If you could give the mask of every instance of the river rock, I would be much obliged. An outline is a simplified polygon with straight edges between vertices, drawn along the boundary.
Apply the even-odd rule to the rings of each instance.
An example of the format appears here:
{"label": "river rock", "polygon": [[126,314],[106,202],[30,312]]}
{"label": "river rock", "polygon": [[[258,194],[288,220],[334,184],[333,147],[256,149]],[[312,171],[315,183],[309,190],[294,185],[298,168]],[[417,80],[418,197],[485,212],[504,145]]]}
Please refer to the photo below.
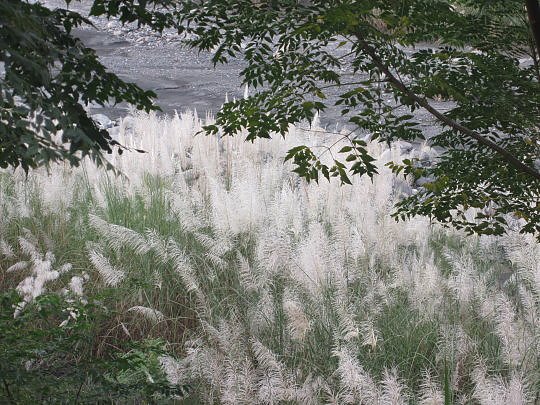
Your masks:
{"label": "river rock", "polygon": [[97,122],[98,126],[102,129],[107,129],[111,128],[116,125],[115,124],[110,118],[103,114],[95,114],[91,116],[93,120]]}

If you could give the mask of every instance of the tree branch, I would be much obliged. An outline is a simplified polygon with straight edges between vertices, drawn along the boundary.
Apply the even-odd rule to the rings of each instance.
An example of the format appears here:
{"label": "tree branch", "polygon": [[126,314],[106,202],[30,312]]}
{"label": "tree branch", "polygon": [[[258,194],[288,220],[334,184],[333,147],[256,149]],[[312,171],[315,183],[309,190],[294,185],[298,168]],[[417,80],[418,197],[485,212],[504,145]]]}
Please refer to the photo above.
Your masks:
{"label": "tree branch", "polygon": [[484,137],[478,133],[464,126],[440,112],[430,105],[428,101],[424,98],[419,96],[413,92],[400,80],[391,72],[388,66],[384,63],[371,46],[357,35],[357,38],[362,48],[371,58],[379,70],[385,74],[390,82],[399,90],[405,94],[430,113],[441,122],[453,129],[469,137],[474,139],[481,144],[491,149],[500,155],[511,165],[520,171],[528,174],[534,178],[540,181],[540,172],[522,162],[511,153],[496,143]]}
{"label": "tree branch", "polygon": [[529,22],[536,44],[537,54],[540,55],[540,5],[538,0],[526,0],[526,4]]}

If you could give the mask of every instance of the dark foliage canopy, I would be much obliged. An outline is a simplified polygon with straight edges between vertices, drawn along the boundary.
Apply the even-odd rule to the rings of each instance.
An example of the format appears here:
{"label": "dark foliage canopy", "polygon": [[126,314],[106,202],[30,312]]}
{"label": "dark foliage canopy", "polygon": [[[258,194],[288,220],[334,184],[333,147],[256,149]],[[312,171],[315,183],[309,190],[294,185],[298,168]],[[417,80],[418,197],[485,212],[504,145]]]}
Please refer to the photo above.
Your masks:
{"label": "dark foliage canopy", "polygon": [[[324,164],[320,154],[305,146],[292,149],[286,157],[294,162],[296,172],[308,181],[335,176],[346,184],[352,175],[374,175],[378,172],[364,140],[367,133],[369,142],[419,141],[426,137],[413,113],[422,108],[431,115],[438,133],[427,141],[442,152],[437,160],[428,165],[414,159],[390,163],[391,170],[418,179],[427,179],[417,193],[401,199],[396,208],[396,218],[424,215],[472,233],[501,234],[518,219],[522,220],[521,231],[540,235],[540,59],[538,42],[540,14],[537,0],[361,0],[309,1],[287,0],[218,0],[196,1],[153,0],[94,0],[91,14],[117,17],[124,22],[138,22],[159,31],[170,26],[186,36],[186,43],[200,50],[212,50],[215,64],[240,56],[248,62],[241,74],[244,83],[257,90],[248,98],[226,103],[218,114],[215,125],[205,127],[207,133],[232,135],[246,129],[248,140],[286,134],[290,125],[314,117],[315,113],[329,108],[329,89],[341,91],[336,102],[345,121],[355,129],[344,137],[349,145],[336,152],[330,146],[322,152],[335,157],[332,164]],[[71,27],[88,22],[78,15],[64,10],[50,11],[38,5],[2,0],[0,12],[0,57],[7,71],[1,81],[0,133],[2,140],[1,163],[31,167],[49,160],[66,158],[76,165],[75,150],[99,158],[99,151],[109,151],[111,141],[89,120],[78,102],[124,100],[146,109],[151,109],[150,95],[104,71],[92,51],[85,48],[69,34]],[[64,141],[70,142],[68,149],[56,146],[50,135],[62,128]],[[442,113],[434,107],[433,98],[451,102],[452,108]],[[353,74],[343,75],[345,64],[352,66]],[[474,219],[466,214],[471,207],[477,209]],[[349,50],[345,55],[337,56],[339,47]]]}
{"label": "dark foliage canopy", "polygon": [[71,29],[91,22],[79,14],[63,9],[50,10],[37,3],[33,4],[17,0],[0,0],[0,59],[4,72],[0,73],[0,167],[20,166],[26,170],[54,161],[65,160],[76,166],[82,157],[89,155],[98,163],[106,163],[100,152],[111,152],[114,144],[107,131],[99,129],[95,122],[89,117],[83,106],[92,103],[103,105],[111,100],[118,102],[125,101],[148,111],[155,108],[152,101],[153,93],[144,91],[133,84],[126,83],[110,72],[100,63],[94,50],[85,47],[80,40],[71,35]]}

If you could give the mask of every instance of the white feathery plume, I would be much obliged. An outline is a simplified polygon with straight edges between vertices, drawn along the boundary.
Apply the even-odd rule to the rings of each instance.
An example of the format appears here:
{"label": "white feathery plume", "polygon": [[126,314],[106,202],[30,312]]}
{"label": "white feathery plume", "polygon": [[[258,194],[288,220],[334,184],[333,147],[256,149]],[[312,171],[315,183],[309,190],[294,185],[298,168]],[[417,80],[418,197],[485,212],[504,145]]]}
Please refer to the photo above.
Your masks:
{"label": "white feathery plume", "polygon": [[260,293],[259,298],[255,306],[250,307],[248,310],[249,325],[251,334],[256,336],[261,334],[273,325],[275,320],[274,303],[272,296],[267,288],[263,288]]}
{"label": "white feathery plume", "polygon": [[105,208],[107,204],[107,200],[105,194],[99,185],[95,183],[92,183],[91,188],[92,186],[92,200],[95,205],[99,208]]}
{"label": "white feathery plume", "polygon": [[93,229],[97,231],[107,242],[108,246],[117,253],[124,247],[127,247],[134,250],[138,254],[142,255],[148,253],[150,246],[145,237],[137,232],[125,227],[118,225],[109,223],[98,217],[91,214],[89,217],[89,222]]}
{"label": "white feathery plume", "polygon": [[257,245],[256,258],[258,262],[263,270],[263,274],[270,276],[286,268],[291,266],[291,263],[296,263],[292,247],[293,242],[289,236],[284,233],[278,233],[272,230],[260,236]]}
{"label": "white feathery plume", "polygon": [[162,289],[163,283],[163,278],[159,268],[157,268],[152,272],[153,274],[153,283],[156,288],[160,290]]}
{"label": "white feathery plume", "polygon": [[375,350],[380,339],[380,335],[379,331],[375,327],[373,322],[371,319],[360,323],[360,329],[362,341],[362,346],[370,346],[371,350]]}
{"label": "white feathery plume", "polygon": [[82,297],[83,295],[83,289],[85,281],[87,281],[89,277],[85,272],[82,276],[75,276],[71,277],[69,284],[69,289],[75,296]]}
{"label": "white feathery plume", "polygon": [[220,269],[224,269],[227,264],[223,257],[225,254],[231,250],[232,246],[230,238],[227,238],[225,234],[217,234],[216,237],[211,237],[207,235],[200,233],[196,232],[194,234],[196,238],[203,246],[208,251],[205,252],[205,256],[215,268]]}
{"label": "white feathery plume", "polygon": [[126,335],[127,336],[131,338],[131,335],[125,324],[121,322],[120,325],[123,331]]}
{"label": "white feathery plume", "polygon": [[106,285],[113,287],[119,284],[125,277],[125,272],[111,265],[109,261],[102,253],[92,249],[88,251],[90,260],[102,278]]}
{"label": "white feathery plume", "polygon": [[20,261],[10,266],[6,271],[8,273],[15,272],[26,269],[30,264],[30,262],[26,261]]}
{"label": "white feathery plume", "polygon": [[340,384],[343,390],[350,394],[351,398],[357,403],[366,405],[379,403],[381,395],[377,386],[371,377],[358,362],[346,347],[333,350],[333,355],[338,358],[338,367],[336,371],[340,379]]}
{"label": "white feathery plume", "polygon": [[320,404],[319,395],[324,390],[325,386],[324,380],[320,377],[313,377],[310,373],[305,379],[300,386],[295,387],[292,400],[299,404],[312,405],[316,405]]}
{"label": "white feathery plume", "polygon": [[39,244],[39,241],[37,236],[32,233],[28,228],[24,227],[23,226],[22,231],[23,237],[31,244],[35,246],[36,248]]}
{"label": "white feathery plume", "polygon": [[351,307],[347,306],[342,297],[334,297],[334,307],[337,314],[338,320],[338,325],[337,333],[340,339],[346,342],[349,342],[359,337],[360,335],[360,331],[358,326],[354,319],[353,313],[354,313]]}
{"label": "white feathery plume", "polygon": [[72,270],[72,266],[73,267],[71,263],[66,263],[64,264],[58,268],[58,272],[61,274],[64,274]]}
{"label": "white feathery plume", "polygon": [[236,359],[229,355],[225,362],[224,380],[221,385],[220,395],[220,402],[231,405],[242,404],[252,404],[257,393],[257,388],[256,373],[249,358],[243,358]]}
{"label": "white feathery plume", "polygon": [[16,216],[20,218],[26,218],[31,217],[32,213],[28,189],[28,183],[21,181],[17,181],[15,184],[15,193],[14,197],[12,201],[12,207],[10,207],[12,211],[12,215]]}
{"label": "white feathery plume", "polygon": [[44,263],[40,265],[38,264],[35,268],[40,270],[36,270],[34,275],[27,277],[17,285],[16,289],[26,302],[29,302],[40,295],[44,292],[44,285],[47,281],[51,281],[57,279],[58,273],[50,270],[50,266]]}
{"label": "white feathery plume", "polygon": [[174,266],[174,270],[180,275],[181,280],[188,292],[194,292],[197,294],[201,293],[199,285],[194,274],[189,258],[178,244],[173,240],[169,239],[167,247],[168,256],[170,257],[172,261]]}
{"label": "white feathery plume", "polygon": [[18,316],[24,307],[34,299],[45,292],[45,284],[55,280],[60,276],[59,272],[52,269],[52,263],[48,260],[42,260],[39,258],[40,254],[39,253],[32,252],[34,256],[32,262],[32,275],[27,277],[17,285],[16,290],[23,299],[23,301],[15,310],[14,317]]}
{"label": "white feathery plume", "polygon": [[288,320],[288,326],[291,336],[294,341],[302,342],[305,338],[307,334],[311,327],[311,324],[308,318],[304,312],[301,306],[297,301],[290,299],[285,299],[283,303],[283,308],[285,313]]}
{"label": "white feathery plume", "polygon": [[163,238],[155,229],[148,229],[145,233],[145,237],[150,249],[155,253],[158,259],[162,264],[166,264],[170,260],[169,256],[167,246],[168,248],[168,240]]}
{"label": "white feathery plume", "polygon": [[473,369],[471,376],[475,385],[474,390],[474,398],[478,401],[480,405],[519,405],[532,403],[531,393],[529,393],[528,385],[524,381],[517,373],[512,372],[509,381],[504,379],[500,376],[490,377],[487,376],[487,369],[485,364],[481,363]]}
{"label": "white feathery plume", "polygon": [[503,357],[507,364],[518,367],[523,361],[530,348],[535,347],[535,337],[530,335],[520,320],[516,317],[516,312],[513,305],[504,293],[500,293],[496,296],[495,307],[495,315],[494,319],[495,327],[495,332],[501,341],[503,348]]}
{"label": "white feathery plume", "polygon": [[232,247],[231,240],[226,234],[217,234],[215,238],[202,233],[196,232],[194,235],[198,241],[202,244],[204,248],[208,250],[211,254],[215,256],[220,257],[230,251]]}
{"label": "white feathery plume", "polygon": [[279,233],[288,232],[298,236],[303,230],[303,218],[304,214],[302,208],[303,205],[300,196],[293,190],[291,186],[287,184],[283,184],[274,192],[268,205],[267,214],[269,219],[271,220],[273,231]]}
{"label": "white feathery plume", "polygon": [[32,260],[33,261],[37,261],[42,259],[42,255],[41,254],[36,246],[37,243],[34,243],[27,238],[21,237],[18,238],[18,239],[21,250],[25,255],[29,256]]}
{"label": "white feathery plume", "polygon": [[533,292],[528,290],[525,286],[521,285],[518,288],[520,302],[523,308],[523,312],[522,315],[525,322],[529,325],[535,326],[540,328],[540,324],[537,325],[538,321],[540,318],[539,310],[540,312],[540,306],[536,304],[536,300]]}
{"label": "white feathery plume", "polygon": [[45,255],[45,260],[51,262],[49,263],[54,264],[56,260],[56,258],[53,252],[51,251],[47,251]]}
{"label": "white feathery plume", "polygon": [[[220,319],[218,322],[217,328],[205,321],[201,321],[207,334],[209,340],[214,343],[222,353],[225,353],[230,356],[241,355],[244,351],[244,346],[238,344],[242,341],[243,329],[237,320],[232,320]],[[235,319],[236,317],[234,313],[232,313],[230,318]]]}
{"label": "white feathery plume", "polygon": [[451,383],[453,388],[457,388],[461,380],[464,376],[462,370],[462,365],[466,358],[475,348],[476,344],[460,325],[442,325],[440,329],[440,336],[437,344],[438,348],[438,352],[436,357],[438,362],[447,361],[454,366]]}
{"label": "white feathery plume", "polygon": [[448,283],[449,288],[453,291],[463,308],[467,307],[475,296],[482,294],[485,285],[479,275],[475,268],[474,262],[472,257],[464,253],[459,255],[446,249],[445,256],[450,262],[454,269]]}
{"label": "white feathery plume", "polygon": [[133,306],[126,311],[131,312],[133,312],[142,316],[153,323],[158,323],[166,319],[163,313],[158,310],[151,308],[143,306]]}
{"label": "white feathery plume", "polygon": [[520,275],[531,284],[537,298],[540,299],[540,245],[536,240],[533,235],[523,235],[516,233],[511,233],[503,238],[503,243],[508,257],[518,268]]}
{"label": "white feathery plume", "polygon": [[10,259],[11,259],[15,258],[15,254],[12,247],[4,240],[0,238],[0,254],[2,254],[5,258]]}
{"label": "white feathery plume", "polygon": [[252,337],[251,345],[258,367],[259,376],[258,383],[257,402],[264,404],[277,404],[287,399],[288,385],[286,379],[286,370],[282,363],[277,360],[275,354],[273,353],[259,341]]}
{"label": "white feathery plume", "polygon": [[[224,229],[233,234],[257,231],[261,226],[266,210],[267,202],[269,199],[268,194],[272,191],[267,189],[262,189],[262,179],[258,178],[262,167],[251,162],[249,165],[239,165],[235,163],[233,167],[234,175],[238,177],[233,179],[234,183],[231,188],[230,191],[220,196],[227,205],[228,210],[229,228]],[[216,211],[215,215],[220,213]]]}
{"label": "white feathery plume", "polygon": [[381,383],[382,387],[382,394],[379,403],[382,405],[404,405],[408,403],[408,397],[406,393],[406,388],[402,381],[399,380],[398,374],[396,369],[387,370],[386,368],[383,374],[383,379]]}
{"label": "white feathery plume", "polygon": [[[220,388],[224,373],[223,366],[224,361],[223,354],[214,348],[203,344],[202,338],[194,340],[187,341],[185,345],[186,349],[186,355],[183,361],[189,371],[190,377],[200,379],[207,383],[210,387],[211,395]],[[214,403],[214,400],[209,403]]]}
{"label": "white feathery plume", "polygon": [[237,252],[238,270],[239,280],[241,285],[245,291],[249,293],[256,292],[259,288],[259,281],[257,280],[257,276],[252,269],[247,259],[239,252]]}
{"label": "white feathery plume", "polygon": [[167,355],[159,356],[160,365],[166,377],[168,382],[173,385],[180,385],[184,383],[186,377],[187,371],[185,366],[183,362],[179,361],[172,357]]}
{"label": "white feathery plume", "polygon": [[330,267],[326,251],[326,247],[330,244],[321,223],[314,222],[309,225],[309,234],[302,242],[297,249],[298,267],[291,269],[293,277],[315,294],[334,277],[334,273],[330,268],[334,269],[333,265]]}
{"label": "white feathery plume", "polygon": [[53,170],[51,170],[45,175],[34,178],[40,190],[40,196],[46,209],[54,213],[58,213],[70,206],[73,198],[73,192],[74,188],[73,183],[75,181],[75,177],[69,170],[68,171],[63,163],[54,164]]}
{"label": "white feathery plume", "polygon": [[448,281],[442,275],[435,262],[432,254],[426,257],[421,251],[419,254],[411,255],[404,257],[402,271],[403,282],[412,304],[419,312],[423,316],[427,318],[433,318],[436,314],[440,312],[440,307],[444,299],[444,289]]}
{"label": "white feathery plume", "polygon": [[204,216],[198,214],[197,209],[198,205],[196,195],[195,197],[196,191],[192,189],[187,192],[183,193],[177,190],[171,191],[166,191],[166,195],[170,201],[171,210],[177,218],[182,229],[189,232],[195,232],[205,226]]}
{"label": "white feathery plume", "polygon": [[194,270],[191,265],[189,258],[178,244],[171,238],[169,238],[167,246],[168,256],[172,260],[174,269],[179,275],[184,286],[188,292],[194,293],[197,299],[197,308],[201,315],[207,312],[208,307],[205,295],[201,289]]}
{"label": "white feathery plume", "polygon": [[215,269],[224,269],[227,267],[227,263],[223,258],[218,255],[217,255],[211,251],[209,251],[205,253],[205,257],[208,259]]}
{"label": "white feathery plume", "polygon": [[420,389],[419,401],[419,405],[444,405],[444,396],[440,388],[440,383],[431,376],[430,372],[426,370],[421,374],[423,374],[423,378]]}
{"label": "white feathery plume", "polygon": [[530,391],[529,385],[526,380],[515,371],[511,373],[510,380],[506,385],[507,386],[506,393],[506,400],[508,405],[515,405],[522,404],[531,403],[533,397]]}

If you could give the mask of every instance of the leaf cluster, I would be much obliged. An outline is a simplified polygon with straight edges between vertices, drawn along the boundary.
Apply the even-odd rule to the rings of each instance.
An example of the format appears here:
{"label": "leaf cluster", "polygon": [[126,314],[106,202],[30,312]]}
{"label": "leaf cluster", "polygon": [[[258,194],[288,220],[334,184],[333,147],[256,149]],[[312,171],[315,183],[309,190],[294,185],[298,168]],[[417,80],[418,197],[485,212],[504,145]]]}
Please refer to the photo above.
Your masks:
{"label": "leaf cluster", "polygon": [[[99,324],[110,315],[99,303],[84,303],[52,293],[39,296],[14,319],[13,312],[16,305],[20,303],[20,297],[14,289],[0,294],[0,351],[2,360],[0,364],[0,396],[10,403],[86,403],[91,404],[106,401],[137,401],[144,400],[148,403],[155,403],[161,398],[183,395],[187,387],[172,386],[167,380],[160,366],[159,357],[168,352],[162,341],[151,340],[126,344],[122,351],[106,357],[97,357],[94,349],[98,333]],[[72,319],[65,325],[61,324],[70,314],[77,313],[77,319]]]}
{"label": "leaf cluster", "polygon": [[[439,158],[426,162],[392,162],[390,166],[396,174],[405,173],[414,182],[423,177],[434,180],[417,187],[415,193],[406,197],[397,205],[396,218],[425,215],[439,222],[476,233],[500,234],[515,224],[521,231],[540,235],[540,159],[540,64],[523,1],[514,0],[507,2],[452,0],[261,2],[231,1],[209,0],[201,7],[192,2],[190,13],[183,15],[182,22],[192,36],[189,44],[197,49],[214,50],[214,63],[227,62],[230,57],[243,57],[248,65],[241,73],[244,83],[257,90],[250,98],[223,105],[214,125],[206,128],[207,132],[231,135],[246,129],[249,140],[287,133],[288,126],[308,119],[332,105],[340,106],[343,118],[353,129],[347,138],[351,149],[344,160],[335,159],[331,167],[321,161],[320,156],[306,146],[292,148],[286,158],[295,164],[295,172],[308,181],[335,175],[344,183],[350,183],[349,175],[376,174],[373,158],[353,141],[361,138],[390,144],[400,140],[416,143],[424,141],[426,135],[415,111],[425,109],[434,117],[431,126],[436,133],[426,141],[440,153]],[[433,106],[446,101],[446,111],[439,111]],[[336,100],[328,98],[334,90],[341,91]]]}
{"label": "leaf cluster", "polygon": [[157,109],[152,100],[155,95],[152,91],[144,91],[134,84],[127,83],[105,69],[93,49],[88,48],[72,34],[73,28],[91,24],[89,20],[74,12],[63,9],[50,10],[38,3],[29,3],[18,0],[8,0],[0,2],[0,110],[0,167],[21,167],[25,170],[58,161],[66,161],[76,166],[84,156],[90,156],[96,163],[109,165],[101,153],[112,153],[113,147],[121,146],[93,121],[84,107],[92,103],[103,105],[112,102],[127,102],[147,111]]}

